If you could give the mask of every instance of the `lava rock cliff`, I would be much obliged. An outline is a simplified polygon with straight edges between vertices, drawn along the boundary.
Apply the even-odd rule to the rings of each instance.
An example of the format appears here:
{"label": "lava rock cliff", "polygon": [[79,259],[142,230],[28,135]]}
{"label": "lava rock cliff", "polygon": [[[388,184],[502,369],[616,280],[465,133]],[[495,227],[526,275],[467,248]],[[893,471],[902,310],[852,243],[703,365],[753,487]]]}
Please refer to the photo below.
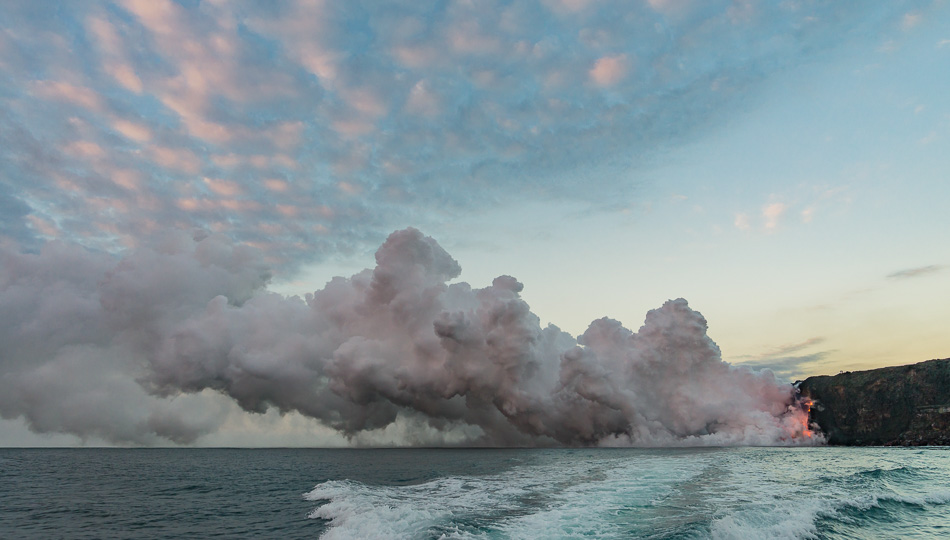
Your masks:
{"label": "lava rock cliff", "polygon": [[810,415],[832,445],[902,445],[906,446],[929,445],[950,445],[950,359],[942,359],[901,366],[854,372],[845,372],[832,376],[814,376],[797,383],[801,394],[814,401]]}

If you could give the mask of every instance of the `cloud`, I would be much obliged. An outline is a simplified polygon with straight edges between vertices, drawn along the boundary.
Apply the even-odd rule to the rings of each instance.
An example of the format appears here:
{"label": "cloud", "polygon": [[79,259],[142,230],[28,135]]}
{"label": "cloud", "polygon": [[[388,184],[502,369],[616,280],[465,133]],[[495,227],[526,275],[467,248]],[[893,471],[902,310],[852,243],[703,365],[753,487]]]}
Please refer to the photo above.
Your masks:
{"label": "cloud", "polygon": [[823,343],[826,339],[823,337],[814,337],[802,342],[783,346],[763,354],[755,359],[759,360],[789,355],[807,348]]}
{"label": "cloud", "polygon": [[33,91],[36,95],[45,99],[64,102],[86,109],[93,112],[102,112],[104,108],[103,101],[100,95],[91,89],[71,84],[67,82],[46,80],[44,81],[37,81],[33,86]]}
{"label": "cloud", "polygon": [[744,231],[748,231],[751,227],[748,214],[743,213],[736,213],[734,220],[734,226],[740,230]]}
{"label": "cloud", "polygon": [[151,130],[147,125],[119,118],[114,120],[113,125],[114,129],[125,137],[140,143],[148,142],[153,137]]}
{"label": "cloud", "polygon": [[299,413],[355,443],[391,444],[592,445],[808,444],[814,441],[805,434],[807,419],[790,385],[777,382],[772,374],[728,365],[706,332],[706,320],[679,298],[649,312],[637,333],[608,318],[598,319],[577,339],[551,325],[544,327],[520,295],[523,285],[511,276],[501,276],[480,290],[456,279],[462,268],[435,240],[412,228],[393,232],[376,253],[376,266],[347,278],[339,277],[303,299],[264,291],[269,275],[262,252],[219,235],[190,237],[172,233],[150,247],[141,247],[118,257],[59,242],[48,243],[35,255],[0,248],[0,415],[8,419],[23,418],[32,430],[99,438],[122,444],[189,443],[214,434],[231,416],[224,395],[250,413]]}
{"label": "cloud", "polygon": [[809,207],[801,210],[801,219],[803,223],[810,223],[814,218],[815,211],[814,207]]}
{"label": "cloud", "polygon": [[[370,2],[190,3],[133,0],[98,4],[72,3],[56,7],[18,3],[8,7],[2,22],[4,144],[0,172],[29,214],[45,223],[61,223],[59,238],[111,251],[142,242],[162,226],[225,232],[237,241],[260,244],[282,272],[337,251],[369,248],[392,228],[436,205],[460,213],[523,197],[576,197],[600,203],[617,190],[605,189],[613,174],[581,178],[573,172],[585,167],[628,167],[729,113],[763,79],[845,39],[856,28],[874,28],[905,16],[901,3],[880,7],[779,3],[739,12],[728,3],[656,2],[518,1],[487,5],[450,2],[431,7]],[[206,203],[202,212],[179,200],[201,200],[208,190],[204,177],[233,183],[259,206],[229,202]],[[261,222],[281,220],[287,206],[332,208],[332,214],[302,211],[273,234],[262,234]],[[137,212],[104,212],[78,201],[107,201]],[[137,182],[115,181],[115,171],[137,170]],[[32,229],[1,231],[11,237]]]}
{"label": "cloud", "polygon": [[901,21],[901,29],[905,31],[910,31],[920,23],[924,19],[920,13],[906,13],[903,17]]}
{"label": "cloud", "polygon": [[795,354],[826,342],[826,338],[817,336],[798,343],[789,344],[775,348],[756,356],[744,357],[740,359],[741,365],[747,366],[757,369],[768,369],[780,377],[790,379],[799,378],[807,374],[809,369],[814,369],[814,365],[819,363],[827,357],[832,351],[823,351],[802,355]]}
{"label": "cloud", "polygon": [[741,365],[750,367],[759,370],[768,370],[774,373],[778,377],[782,379],[789,380],[801,379],[814,373],[819,364],[830,354],[835,351],[822,351],[810,354],[795,356],[778,356],[765,359],[749,361],[743,361]]}
{"label": "cloud", "polygon": [[788,207],[785,203],[776,202],[775,203],[771,203],[765,206],[762,211],[762,215],[764,220],[764,227],[768,230],[774,230],[778,225],[779,221],[786,211]]}
{"label": "cloud", "polygon": [[12,190],[7,188],[4,184],[0,182],[0,220],[0,244],[24,244],[28,246],[32,245],[32,234],[26,224],[26,219],[30,212],[30,207],[15,195]]}
{"label": "cloud", "polygon": [[122,87],[136,94],[141,94],[143,90],[143,84],[141,79],[137,74],[134,67],[130,64],[127,55],[127,46],[126,39],[120,35],[115,26],[105,18],[96,16],[91,16],[86,19],[87,33],[95,40],[102,54],[103,63],[102,67],[103,71],[112,76]]}
{"label": "cloud", "polygon": [[628,63],[626,55],[621,54],[613,56],[606,56],[598,59],[589,73],[591,80],[597,85],[606,87],[615,85],[619,82],[626,76],[628,68]]}
{"label": "cloud", "polygon": [[783,193],[770,195],[768,201],[761,206],[757,213],[761,216],[757,221],[752,217],[756,214],[751,211],[736,212],[733,216],[733,225],[738,229],[744,231],[754,230],[767,233],[773,232],[779,229],[783,224],[787,215],[791,212],[796,212],[801,223],[806,224],[811,223],[818,214],[823,214],[831,210],[839,210],[843,206],[850,204],[851,198],[846,187],[831,187],[821,184],[813,185],[801,184]]}
{"label": "cloud", "polygon": [[946,267],[942,265],[930,265],[902,270],[887,275],[888,279],[900,280],[925,276],[940,272],[942,272]]}

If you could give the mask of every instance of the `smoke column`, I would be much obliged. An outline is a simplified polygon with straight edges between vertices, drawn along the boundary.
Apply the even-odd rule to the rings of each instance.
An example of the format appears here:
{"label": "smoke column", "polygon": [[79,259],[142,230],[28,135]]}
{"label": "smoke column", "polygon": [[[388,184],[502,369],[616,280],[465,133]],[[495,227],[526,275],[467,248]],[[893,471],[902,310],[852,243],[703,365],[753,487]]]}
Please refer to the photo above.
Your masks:
{"label": "smoke column", "polygon": [[0,251],[0,410],[4,418],[23,417],[33,430],[99,436],[111,441],[148,444],[160,441],[187,443],[216,429],[215,411],[204,410],[188,397],[211,391],[228,396],[249,412],[298,411],[353,439],[401,421],[443,432],[461,433],[461,443],[481,445],[784,445],[817,443],[808,427],[807,414],[791,386],[778,382],[770,371],[756,372],[724,363],[703,317],[680,298],[649,312],[636,333],[609,318],[598,319],[577,339],[552,325],[544,328],[519,295],[523,285],[507,275],[480,289],[450,281],[460,275],[460,265],[431,238],[412,228],[394,232],[376,252],[376,267],[348,278],[338,277],[306,298],[286,297],[265,290],[269,275],[259,252],[218,237],[171,236],[150,249],[138,249],[119,258],[60,243],[50,243],[38,254]]}

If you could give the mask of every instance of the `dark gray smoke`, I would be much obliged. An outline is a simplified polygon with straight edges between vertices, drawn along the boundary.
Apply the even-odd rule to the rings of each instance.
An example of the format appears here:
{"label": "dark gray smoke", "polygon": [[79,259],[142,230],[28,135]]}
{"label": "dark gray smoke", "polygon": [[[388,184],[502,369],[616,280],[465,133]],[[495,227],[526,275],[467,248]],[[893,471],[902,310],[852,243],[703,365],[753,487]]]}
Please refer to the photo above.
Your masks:
{"label": "dark gray smoke", "polygon": [[[0,276],[0,411],[4,418],[23,417],[33,430],[95,436],[122,443],[190,442],[219,428],[222,411],[201,409],[193,394],[215,392],[228,396],[249,412],[297,411],[359,442],[362,436],[407,423],[465,444],[546,445],[806,444],[815,441],[791,385],[778,383],[771,372],[755,372],[723,362],[717,345],[706,335],[706,320],[679,298],[651,311],[637,333],[608,318],[598,319],[577,339],[551,325],[544,328],[519,295],[523,285],[509,275],[496,278],[490,286],[476,290],[466,283],[448,283],[460,274],[460,265],[433,240],[413,228],[394,232],[376,252],[377,266],[348,278],[338,277],[304,299],[266,292],[268,273],[258,252],[213,235],[199,240],[174,235],[153,248],[136,250],[119,259],[60,243],[50,243],[37,255],[3,250]],[[394,444],[412,444],[415,439],[405,434]]]}

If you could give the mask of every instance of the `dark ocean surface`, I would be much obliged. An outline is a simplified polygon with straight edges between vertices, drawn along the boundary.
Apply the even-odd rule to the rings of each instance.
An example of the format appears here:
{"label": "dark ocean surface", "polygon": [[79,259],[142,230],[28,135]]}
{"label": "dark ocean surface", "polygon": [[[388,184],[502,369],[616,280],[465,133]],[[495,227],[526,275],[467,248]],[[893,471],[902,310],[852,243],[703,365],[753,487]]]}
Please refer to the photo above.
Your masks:
{"label": "dark ocean surface", "polygon": [[0,538],[322,538],[395,539],[482,538],[486,539],[627,538],[805,538],[850,539],[883,538],[950,538],[950,448],[816,448],[605,449],[417,449],[355,450],[295,449],[0,449]]}

